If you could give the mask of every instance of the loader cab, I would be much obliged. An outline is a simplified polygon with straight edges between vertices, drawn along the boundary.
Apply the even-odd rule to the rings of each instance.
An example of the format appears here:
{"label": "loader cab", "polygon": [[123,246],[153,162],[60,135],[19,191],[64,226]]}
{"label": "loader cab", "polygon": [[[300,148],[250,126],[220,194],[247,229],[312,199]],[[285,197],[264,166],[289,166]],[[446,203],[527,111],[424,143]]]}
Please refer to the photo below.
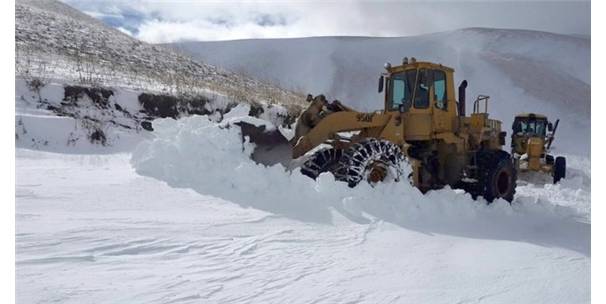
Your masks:
{"label": "loader cab", "polygon": [[440,132],[452,130],[457,109],[454,92],[453,69],[442,65],[428,62],[418,62],[412,57],[409,61],[406,57],[401,65],[393,67],[389,64],[384,65],[387,72],[380,77],[379,92],[383,86],[383,76],[385,80],[385,112],[398,112],[406,117],[406,134],[409,140],[427,140],[436,132]]}
{"label": "loader cab", "polygon": [[[387,63],[385,67],[387,71],[386,75],[385,106],[385,110],[389,112],[394,111],[406,112],[411,111],[416,112],[436,109],[444,111],[449,111],[449,101],[454,101],[454,88],[452,77],[454,71],[450,68],[438,64],[405,60],[403,64],[399,66],[393,67]],[[382,91],[383,85],[382,77],[379,86],[379,91]]]}

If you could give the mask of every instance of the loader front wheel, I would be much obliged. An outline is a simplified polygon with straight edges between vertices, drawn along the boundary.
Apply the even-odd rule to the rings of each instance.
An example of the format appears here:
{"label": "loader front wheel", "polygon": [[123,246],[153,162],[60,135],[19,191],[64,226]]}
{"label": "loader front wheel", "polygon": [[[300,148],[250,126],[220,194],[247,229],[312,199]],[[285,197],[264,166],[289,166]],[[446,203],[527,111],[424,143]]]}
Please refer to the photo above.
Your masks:
{"label": "loader front wheel", "polygon": [[333,171],[335,168],[342,155],[342,150],[334,148],[327,148],[316,151],[308,160],[306,160],[303,164],[300,169],[301,173],[315,180],[320,174],[324,172]]}
{"label": "loader front wheel", "polygon": [[335,173],[336,179],[347,182],[349,187],[354,187],[359,184],[362,180],[366,180],[372,185],[382,181],[391,180],[398,181],[402,174],[402,165],[404,161],[404,157],[399,146],[386,140],[371,138],[357,143],[345,150],[342,157],[337,166]]}
{"label": "loader front wheel", "polygon": [[507,152],[501,151],[490,151],[481,153],[477,157],[477,161],[479,169],[478,183],[475,195],[480,194],[490,203],[497,198],[502,198],[509,202],[513,200],[515,192],[516,182],[516,172],[510,156]]}

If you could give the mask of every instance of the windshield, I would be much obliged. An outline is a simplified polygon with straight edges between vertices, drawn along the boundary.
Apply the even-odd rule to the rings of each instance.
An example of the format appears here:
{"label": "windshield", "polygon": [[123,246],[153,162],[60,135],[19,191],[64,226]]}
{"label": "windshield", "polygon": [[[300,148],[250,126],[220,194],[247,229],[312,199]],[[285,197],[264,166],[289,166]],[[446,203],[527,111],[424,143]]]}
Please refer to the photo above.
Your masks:
{"label": "windshield", "polygon": [[513,129],[514,133],[522,133],[526,135],[533,135],[546,136],[546,120],[534,119],[519,119],[514,122]]}
{"label": "windshield", "polygon": [[404,106],[404,111],[408,111],[411,105],[412,95],[416,79],[417,70],[410,70],[405,72],[391,75],[391,85],[389,101],[389,106],[390,110],[395,111],[399,110],[400,106]]}

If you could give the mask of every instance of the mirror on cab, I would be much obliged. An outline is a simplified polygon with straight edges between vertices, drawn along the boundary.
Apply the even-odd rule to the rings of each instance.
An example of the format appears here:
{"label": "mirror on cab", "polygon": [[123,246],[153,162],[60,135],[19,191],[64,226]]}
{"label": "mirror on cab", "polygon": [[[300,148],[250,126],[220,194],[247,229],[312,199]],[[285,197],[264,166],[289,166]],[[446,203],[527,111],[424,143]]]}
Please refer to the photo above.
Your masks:
{"label": "mirror on cab", "polygon": [[379,79],[378,88],[378,93],[381,93],[383,91],[384,85],[384,77],[382,74]]}
{"label": "mirror on cab", "polygon": [[551,132],[553,131],[553,124],[550,122],[548,122],[547,127],[548,131]]}

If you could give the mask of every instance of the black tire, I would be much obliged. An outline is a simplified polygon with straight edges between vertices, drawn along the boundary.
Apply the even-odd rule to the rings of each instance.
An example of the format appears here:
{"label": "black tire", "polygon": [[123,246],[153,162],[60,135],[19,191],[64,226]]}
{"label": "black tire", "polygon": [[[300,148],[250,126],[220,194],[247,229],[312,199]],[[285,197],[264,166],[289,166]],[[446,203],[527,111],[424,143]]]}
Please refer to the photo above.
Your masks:
{"label": "black tire", "polygon": [[326,148],[317,151],[307,160],[306,160],[301,167],[300,172],[305,175],[315,180],[321,173],[329,171],[333,171],[336,166],[342,155],[342,150],[333,148]]}
{"label": "black tire", "polygon": [[556,157],[555,161],[554,168],[553,180],[554,184],[558,183],[561,179],[566,177],[566,161],[565,157]]}
{"label": "black tire", "polygon": [[362,180],[370,180],[371,175],[378,170],[384,170],[382,180],[391,172],[396,176],[390,176],[397,181],[400,177],[402,173],[401,166],[404,160],[404,156],[399,146],[386,140],[370,138],[355,144],[345,150],[342,157],[339,161],[335,174],[336,179],[347,182],[349,187],[354,187],[359,184]]}
{"label": "black tire", "polygon": [[517,177],[516,172],[510,154],[504,151],[485,151],[479,152],[476,156],[476,160],[478,168],[478,183],[475,191],[472,191],[472,196],[475,198],[481,194],[488,203],[498,198],[502,198],[511,203],[514,197]]}
{"label": "black tire", "polygon": [[546,164],[551,165],[555,164],[554,163],[554,157],[551,155],[546,155],[545,160]]}

